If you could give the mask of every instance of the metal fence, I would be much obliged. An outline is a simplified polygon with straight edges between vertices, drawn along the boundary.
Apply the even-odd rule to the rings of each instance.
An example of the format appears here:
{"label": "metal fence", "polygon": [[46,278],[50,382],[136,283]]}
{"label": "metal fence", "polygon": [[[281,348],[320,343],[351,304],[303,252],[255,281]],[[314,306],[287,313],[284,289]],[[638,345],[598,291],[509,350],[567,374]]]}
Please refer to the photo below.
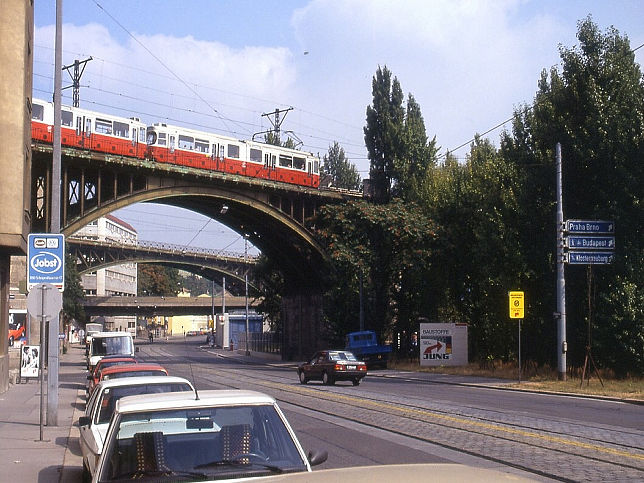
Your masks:
{"label": "metal fence", "polygon": [[[281,342],[278,334],[274,333],[253,333],[249,333],[248,345],[248,349],[255,352],[272,353],[277,354],[281,353]],[[238,336],[239,349],[246,349],[246,332],[241,332]]]}

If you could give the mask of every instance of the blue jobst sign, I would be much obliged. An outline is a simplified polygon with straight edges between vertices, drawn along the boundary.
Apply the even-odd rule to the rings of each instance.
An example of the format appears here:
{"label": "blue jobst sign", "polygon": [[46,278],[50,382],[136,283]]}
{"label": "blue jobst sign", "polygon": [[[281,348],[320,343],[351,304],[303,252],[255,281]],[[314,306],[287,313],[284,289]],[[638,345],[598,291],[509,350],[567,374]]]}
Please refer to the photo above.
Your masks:
{"label": "blue jobst sign", "polygon": [[60,234],[28,234],[28,241],[27,266],[27,291],[37,284],[49,283],[56,286],[62,292],[64,289],[64,269],[65,247],[64,235]]}

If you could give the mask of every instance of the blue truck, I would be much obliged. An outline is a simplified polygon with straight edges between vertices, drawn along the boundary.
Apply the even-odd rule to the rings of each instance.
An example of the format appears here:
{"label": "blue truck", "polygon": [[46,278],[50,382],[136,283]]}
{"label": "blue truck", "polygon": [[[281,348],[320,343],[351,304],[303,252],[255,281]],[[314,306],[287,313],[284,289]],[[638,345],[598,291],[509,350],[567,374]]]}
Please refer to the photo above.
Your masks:
{"label": "blue truck", "polygon": [[366,363],[368,367],[372,368],[377,367],[386,368],[389,355],[392,351],[391,345],[379,345],[374,331],[367,330],[365,331],[352,332],[347,334],[346,339],[345,350],[351,351],[358,359]]}

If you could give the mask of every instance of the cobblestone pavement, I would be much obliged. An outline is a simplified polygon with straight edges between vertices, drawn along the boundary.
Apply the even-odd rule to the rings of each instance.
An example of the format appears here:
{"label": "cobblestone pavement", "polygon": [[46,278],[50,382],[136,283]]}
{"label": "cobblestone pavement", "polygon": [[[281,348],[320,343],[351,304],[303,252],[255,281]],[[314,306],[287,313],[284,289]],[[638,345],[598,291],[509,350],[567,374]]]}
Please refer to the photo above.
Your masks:
{"label": "cobblestone pavement", "polygon": [[259,379],[257,369],[224,365],[215,371],[197,372],[210,383],[228,387],[251,388],[271,394],[281,402],[308,408],[314,408],[318,413],[330,415],[413,438],[524,470],[542,478],[567,481],[642,481],[644,477],[644,432],[632,429],[604,426],[591,422],[581,422],[558,417],[538,417],[518,411],[492,410],[451,404],[448,408],[442,401],[433,401],[431,397],[419,398],[372,391],[367,383],[357,387],[305,385],[296,384],[294,374],[285,377],[277,371],[262,371]]}

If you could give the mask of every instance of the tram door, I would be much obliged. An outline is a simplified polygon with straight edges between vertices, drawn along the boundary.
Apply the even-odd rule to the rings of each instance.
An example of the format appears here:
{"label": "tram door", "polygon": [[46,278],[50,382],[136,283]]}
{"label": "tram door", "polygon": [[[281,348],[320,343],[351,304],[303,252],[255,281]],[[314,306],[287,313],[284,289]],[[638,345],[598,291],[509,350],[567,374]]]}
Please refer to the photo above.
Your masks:
{"label": "tram door", "polygon": [[86,148],[91,150],[91,118],[84,116],[78,116],[76,120],[76,139],[74,144],[77,146]]}

